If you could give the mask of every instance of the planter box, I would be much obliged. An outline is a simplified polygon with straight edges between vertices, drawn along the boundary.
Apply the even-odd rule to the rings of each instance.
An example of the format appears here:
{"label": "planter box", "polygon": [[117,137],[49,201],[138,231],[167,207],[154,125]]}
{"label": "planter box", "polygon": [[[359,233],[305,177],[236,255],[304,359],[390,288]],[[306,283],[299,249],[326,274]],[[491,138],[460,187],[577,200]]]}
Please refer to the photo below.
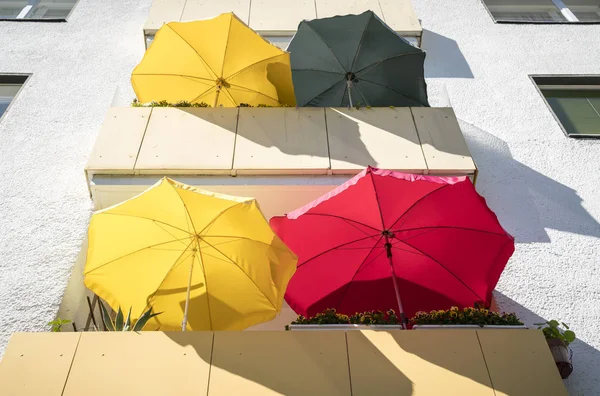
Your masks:
{"label": "planter box", "polygon": [[486,325],[482,326],[476,325],[414,325],[413,328],[415,330],[442,329],[477,329],[481,330],[490,329],[500,329],[504,330],[517,329],[529,329],[524,325],[517,325],[513,326],[505,325]]}
{"label": "planter box", "polygon": [[289,331],[330,331],[335,330],[339,331],[354,330],[402,330],[402,325],[369,325],[347,324],[337,324],[321,325],[309,324],[307,325],[289,325]]}

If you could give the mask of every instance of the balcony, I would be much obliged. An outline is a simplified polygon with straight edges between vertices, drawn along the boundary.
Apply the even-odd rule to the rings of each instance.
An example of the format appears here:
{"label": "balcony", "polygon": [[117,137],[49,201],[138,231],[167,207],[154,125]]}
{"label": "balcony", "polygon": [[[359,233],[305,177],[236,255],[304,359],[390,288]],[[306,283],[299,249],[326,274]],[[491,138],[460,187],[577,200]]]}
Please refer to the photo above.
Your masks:
{"label": "balcony", "polygon": [[145,190],[161,176],[169,175],[184,183],[226,194],[257,197],[266,216],[283,214],[324,194],[368,166],[421,174],[468,176],[475,180],[477,169],[451,108],[232,108],[140,108],[114,107],[109,110],[86,168],[86,174],[95,209],[102,209],[127,199]]}
{"label": "balcony", "polygon": [[118,394],[171,395],[365,395],[483,395],[540,396],[567,395],[542,333],[536,330],[429,330],[421,331],[234,332],[158,332],[16,333],[11,339],[0,367],[0,387],[5,395],[95,395]]}
{"label": "balcony", "polygon": [[422,28],[410,1],[406,0],[395,1],[389,0],[369,0],[361,2],[345,2],[340,3],[329,0],[283,2],[276,0],[233,0],[210,2],[199,0],[154,0],[147,20],[143,29],[146,45],[150,43],[157,31],[163,24],[173,21],[187,21],[210,18],[225,12],[233,12],[249,26],[275,44],[285,48],[296,31],[299,21],[307,19],[323,18],[343,14],[361,13],[368,9],[372,10],[399,34],[415,45],[420,46],[422,32]]}

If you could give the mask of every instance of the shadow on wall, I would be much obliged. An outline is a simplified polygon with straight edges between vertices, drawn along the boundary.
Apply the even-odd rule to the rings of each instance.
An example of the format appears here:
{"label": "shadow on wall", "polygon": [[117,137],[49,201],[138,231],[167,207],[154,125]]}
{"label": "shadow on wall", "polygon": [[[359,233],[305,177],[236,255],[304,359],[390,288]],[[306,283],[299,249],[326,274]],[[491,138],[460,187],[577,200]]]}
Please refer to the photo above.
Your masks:
{"label": "shadow on wall", "polygon": [[513,159],[507,143],[492,134],[464,121],[458,120],[468,145],[479,169],[477,188],[486,199],[489,205],[497,214],[502,224],[515,238],[517,243],[538,242],[550,242],[546,228],[582,235],[600,237],[600,224],[582,206],[582,199],[576,191],[536,171]]}
{"label": "shadow on wall", "polygon": [[421,48],[426,51],[425,66],[425,78],[474,78],[471,70],[456,41],[452,39],[428,30],[424,29],[422,35],[422,41]]}
{"label": "shadow on wall", "polygon": [[[574,369],[572,374],[565,382],[570,395],[590,395],[597,394],[600,386],[600,379],[598,376],[598,367],[600,367],[600,351],[588,344],[578,339],[573,343],[569,345],[573,351],[573,365]],[[494,291],[494,297],[499,311],[510,312],[514,312],[529,328],[536,328],[533,323],[540,323],[554,319],[559,320],[562,318],[543,318],[498,291]],[[576,333],[578,329],[573,329]]]}

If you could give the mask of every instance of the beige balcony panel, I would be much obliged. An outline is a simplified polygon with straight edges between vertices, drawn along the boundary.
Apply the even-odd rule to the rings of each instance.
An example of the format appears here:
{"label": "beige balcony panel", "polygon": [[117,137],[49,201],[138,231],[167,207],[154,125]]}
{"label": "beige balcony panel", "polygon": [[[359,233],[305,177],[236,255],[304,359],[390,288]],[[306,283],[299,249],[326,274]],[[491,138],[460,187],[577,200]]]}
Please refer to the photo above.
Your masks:
{"label": "beige balcony panel", "polygon": [[513,331],[493,330],[484,330],[477,332],[490,376],[496,390],[496,396],[528,396],[533,395],[556,396],[568,396],[564,385],[542,332],[538,330],[517,330]]}
{"label": "beige balcony panel", "polygon": [[94,173],[108,171],[119,174],[132,174],[136,160],[152,110],[152,108],[111,107],[108,111],[85,170]]}
{"label": "beige balcony panel", "polygon": [[162,173],[196,173],[200,170],[210,173],[230,173],[232,164],[238,112],[238,108],[154,108],[135,168],[136,173],[154,173],[158,171]]}
{"label": "beige balcony panel", "polygon": [[400,34],[410,36],[414,35],[420,37],[422,33],[422,29],[413,7],[411,1],[407,0],[378,0],[382,10],[385,22],[394,30]]}
{"label": "beige balcony panel", "polygon": [[422,173],[427,169],[417,134],[409,108],[363,108],[358,110],[353,108],[326,108],[326,115],[332,172],[340,174],[345,173],[351,174],[356,173],[369,165],[381,168],[416,173]]}
{"label": "beige balcony panel", "polygon": [[315,332],[253,331],[249,332],[215,332],[213,355],[208,396],[248,395],[246,396],[291,395],[331,396],[351,395],[345,336],[344,332]]}
{"label": "beige balcony panel", "polygon": [[61,396],[67,379],[81,333],[48,333],[13,333],[0,365],[0,393],[4,396]]}
{"label": "beige balcony panel", "polygon": [[420,331],[396,331],[392,332],[374,331],[347,331],[348,352],[352,385],[353,396],[388,395],[398,395],[427,396],[435,395],[454,396],[474,395],[483,396],[495,396],[494,391],[491,384],[475,331],[463,330],[436,331],[435,336]]}
{"label": "beige balcony panel", "polygon": [[148,17],[144,26],[144,35],[154,35],[163,24],[174,21],[180,21],[186,1],[184,0],[154,0],[150,9]]}
{"label": "beige balcony panel", "polygon": [[213,336],[212,332],[87,332],[82,335],[63,396],[101,396],[117,394],[126,395],[206,395],[207,391]]}
{"label": "beige balcony panel", "polygon": [[415,123],[430,174],[470,175],[474,173],[476,168],[463,135],[458,124],[457,120],[452,108],[430,108],[426,107],[416,108],[411,108],[414,118]]}
{"label": "beige balcony panel", "polygon": [[223,13],[227,13],[232,12],[245,23],[248,24],[250,15],[250,0],[187,0],[181,17],[181,21],[189,21],[207,19],[213,18]]}
{"label": "beige balcony panel", "polygon": [[316,17],[314,0],[298,0],[292,1],[270,0],[252,0],[250,19],[250,27],[259,32],[266,32],[270,35],[285,34],[294,34],[300,22],[305,19],[310,20],[315,19]]}
{"label": "beige balcony panel", "polygon": [[241,108],[237,132],[237,140],[235,145],[234,168],[238,174],[247,173],[275,173],[280,174],[293,173],[303,173],[307,174],[316,173],[326,174],[330,166],[328,154],[326,128],[323,108]]}
{"label": "beige balcony panel", "polygon": [[410,1],[406,0],[350,0],[342,2],[335,0],[315,0],[317,17],[322,18],[331,17],[336,15],[353,14],[359,14],[371,9],[376,14],[394,30],[400,34],[410,36],[421,36],[422,29]]}

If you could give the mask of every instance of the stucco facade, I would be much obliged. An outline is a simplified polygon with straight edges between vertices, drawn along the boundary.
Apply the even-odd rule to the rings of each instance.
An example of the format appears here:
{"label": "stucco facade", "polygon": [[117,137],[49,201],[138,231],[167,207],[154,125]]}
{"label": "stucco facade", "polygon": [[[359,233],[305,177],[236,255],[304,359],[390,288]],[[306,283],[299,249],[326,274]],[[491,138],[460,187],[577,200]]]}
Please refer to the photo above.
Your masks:
{"label": "stucco facade", "polygon": [[[539,74],[579,74],[600,75],[600,25],[535,25],[495,24],[480,0],[431,1],[413,0],[413,5],[423,27],[422,46],[427,52],[426,73],[431,106],[453,106],[480,172],[477,187],[508,231],[516,237],[516,251],[497,286],[496,299],[499,309],[516,312],[529,325],[544,319],[559,319],[571,325],[580,340],[573,344],[575,371],[566,383],[572,395],[600,395],[600,336],[596,324],[600,318],[600,140],[567,139],[528,76]],[[141,31],[152,0],[128,0],[105,2],[81,0],[66,23],[46,23],[0,22],[0,73],[32,73],[29,80],[0,123],[0,352],[14,331],[43,331],[56,314],[71,271],[82,244],[92,207],[82,172],[100,125],[118,87],[122,97],[134,97],[128,86],[129,75],[145,50]]]}

